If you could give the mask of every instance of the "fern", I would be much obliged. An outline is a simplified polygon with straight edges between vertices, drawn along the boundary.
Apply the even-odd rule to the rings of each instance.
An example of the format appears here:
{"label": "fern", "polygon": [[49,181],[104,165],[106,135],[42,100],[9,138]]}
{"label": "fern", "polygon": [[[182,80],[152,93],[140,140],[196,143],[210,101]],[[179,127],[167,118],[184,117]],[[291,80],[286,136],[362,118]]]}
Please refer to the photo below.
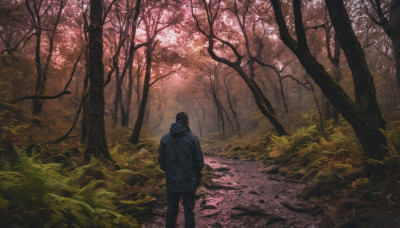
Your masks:
{"label": "fern", "polygon": [[19,200],[25,205],[29,208],[33,208],[42,204],[42,199],[46,191],[46,178],[45,174],[39,165],[33,163],[32,158],[28,158],[25,154],[19,151],[19,157],[10,164],[12,171],[19,173],[23,176],[21,183],[20,183],[22,188],[19,192],[20,196],[15,200]]}
{"label": "fern", "polygon": [[372,158],[364,157],[365,162],[372,165],[384,165],[384,161],[378,160]]}
{"label": "fern", "polygon": [[1,195],[8,199],[18,203],[22,206],[31,209],[39,206],[43,206],[43,197],[50,192],[66,196],[72,195],[72,192],[76,191],[73,185],[69,185],[64,182],[66,178],[60,174],[57,170],[61,169],[61,165],[53,163],[47,164],[38,164],[33,162],[33,158],[28,158],[22,148],[16,148],[19,157],[9,165],[7,170],[5,165],[0,173],[0,189]]}

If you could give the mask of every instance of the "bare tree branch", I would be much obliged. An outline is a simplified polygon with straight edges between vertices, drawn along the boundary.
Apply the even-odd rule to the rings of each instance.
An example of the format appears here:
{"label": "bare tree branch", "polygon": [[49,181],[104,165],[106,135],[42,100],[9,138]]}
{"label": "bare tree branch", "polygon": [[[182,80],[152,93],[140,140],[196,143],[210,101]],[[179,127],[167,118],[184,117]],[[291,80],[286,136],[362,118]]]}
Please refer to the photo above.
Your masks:
{"label": "bare tree branch", "polygon": [[160,78],[155,79],[154,81],[149,84],[150,87],[158,81],[171,75],[172,74],[177,72],[181,70],[180,69],[183,67],[181,66],[176,70],[170,71],[170,72],[164,75],[159,77]]}
{"label": "bare tree branch", "polygon": [[394,63],[395,59],[394,61],[394,58],[387,53],[383,51],[379,48],[376,46],[374,46],[375,49],[383,55],[389,60]]}
{"label": "bare tree branch", "polygon": [[285,75],[280,78],[283,80],[287,78],[291,79],[297,83],[297,84],[301,85],[308,90],[311,91],[311,88],[310,88],[306,86],[310,84],[310,83],[307,79],[307,82],[306,83],[302,82],[296,78],[292,75],[288,74],[290,75]]}
{"label": "bare tree branch", "polygon": [[19,98],[12,102],[14,103],[21,102],[19,101],[30,99],[56,99],[66,94],[71,94],[71,92],[67,90],[71,82],[76,70],[76,68],[79,62],[81,57],[84,52],[85,48],[83,48],[77,59],[74,64],[70,77],[68,81],[64,87],[63,91],[58,94],[52,96],[46,95],[39,95],[27,96]]}
{"label": "bare tree branch", "polygon": [[13,102],[14,103],[21,102],[19,101],[30,99],[56,99],[66,94],[71,94],[71,92],[69,91],[64,91],[56,95],[52,96],[44,96],[38,95],[30,96],[26,96],[18,99]]}
{"label": "bare tree branch", "polygon": [[75,73],[76,68],[79,62],[81,57],[85,50],[85,48],[83,48],[80,53],[78,57],[73,66],[72,73],[71,71],[70,77],[67,83],[64,87],[64,91],[66,91],[70,84]]}
{"label": "bare tree branch", "polygon": [[72,131],[75,127],[82,109],[84,103],[83,101],[88,97],[88,93],[86,92],[85,91],[82,97],[80,105],[76,114],[72,125],[70,129],[62,136],[56,139],[50,141],[44,144],[55,144],[60,142],[67,138],[68,136]]}
{"label": "bare tree branch", "polygon": [[117,0],[113,0],[110,4],[106,11],[105,12],[103,18],[102,24],[104,25],[105,23],[106,17],[107,19],[108,14],[110,11],[113,5],[116,1]]}

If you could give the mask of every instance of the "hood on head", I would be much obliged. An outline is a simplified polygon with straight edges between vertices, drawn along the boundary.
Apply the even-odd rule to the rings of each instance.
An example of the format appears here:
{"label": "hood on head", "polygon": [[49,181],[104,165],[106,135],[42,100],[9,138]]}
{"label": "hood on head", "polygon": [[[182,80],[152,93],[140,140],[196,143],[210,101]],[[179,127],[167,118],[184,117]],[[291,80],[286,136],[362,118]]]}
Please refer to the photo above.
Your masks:
{"label": "hood on head", "polygon": [[189,128],[187,127],[185,123],[181,121],[177,121],[177,122],[172,124],[170,130],[170,135],[174,137],[181,137],[185,135],[190,133],[191,132]]}

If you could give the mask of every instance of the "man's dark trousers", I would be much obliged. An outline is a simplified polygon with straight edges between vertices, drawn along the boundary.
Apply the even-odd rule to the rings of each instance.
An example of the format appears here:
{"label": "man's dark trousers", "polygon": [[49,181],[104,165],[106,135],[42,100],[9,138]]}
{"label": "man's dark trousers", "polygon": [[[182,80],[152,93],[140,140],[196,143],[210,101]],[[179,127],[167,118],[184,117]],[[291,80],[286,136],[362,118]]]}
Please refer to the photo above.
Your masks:
{"label": "man's dark trousers", "polygon": [[183,201],[184,212],[185,218],[185,228],[194,228],[195,226],[194,212],[195,200],[195,196],[196,192],[177,192],[167,191],[167,205],[168,207],[166,217],[166,227],[169,228],[175,228],[177,216],[179,211],[179,202],[182,195]]}

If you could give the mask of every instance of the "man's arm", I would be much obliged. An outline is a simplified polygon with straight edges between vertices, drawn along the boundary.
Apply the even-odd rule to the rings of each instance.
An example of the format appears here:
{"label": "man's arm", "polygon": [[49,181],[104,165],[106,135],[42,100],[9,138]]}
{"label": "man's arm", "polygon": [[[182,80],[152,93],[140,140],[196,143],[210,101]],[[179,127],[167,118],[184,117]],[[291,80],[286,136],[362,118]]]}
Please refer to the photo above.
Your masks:
{"label": "man's arm", "polygon": [[197,179],[197,184],[200,185],[201,173],[202,169],[204,165],[204,160],[202,150],[201,148],[199,139],[196,136],[195,140],[195,144],[194,159],[196,171],[198,181]]}
{"label": "man's arm", "polygon": [[163,139],[161,139],[160,142],[159,151],[158,149],[159,154],[158,161],[160,165],[160,168],[165,172],[166,172],[165,157],[165,152],[163,146]]}

